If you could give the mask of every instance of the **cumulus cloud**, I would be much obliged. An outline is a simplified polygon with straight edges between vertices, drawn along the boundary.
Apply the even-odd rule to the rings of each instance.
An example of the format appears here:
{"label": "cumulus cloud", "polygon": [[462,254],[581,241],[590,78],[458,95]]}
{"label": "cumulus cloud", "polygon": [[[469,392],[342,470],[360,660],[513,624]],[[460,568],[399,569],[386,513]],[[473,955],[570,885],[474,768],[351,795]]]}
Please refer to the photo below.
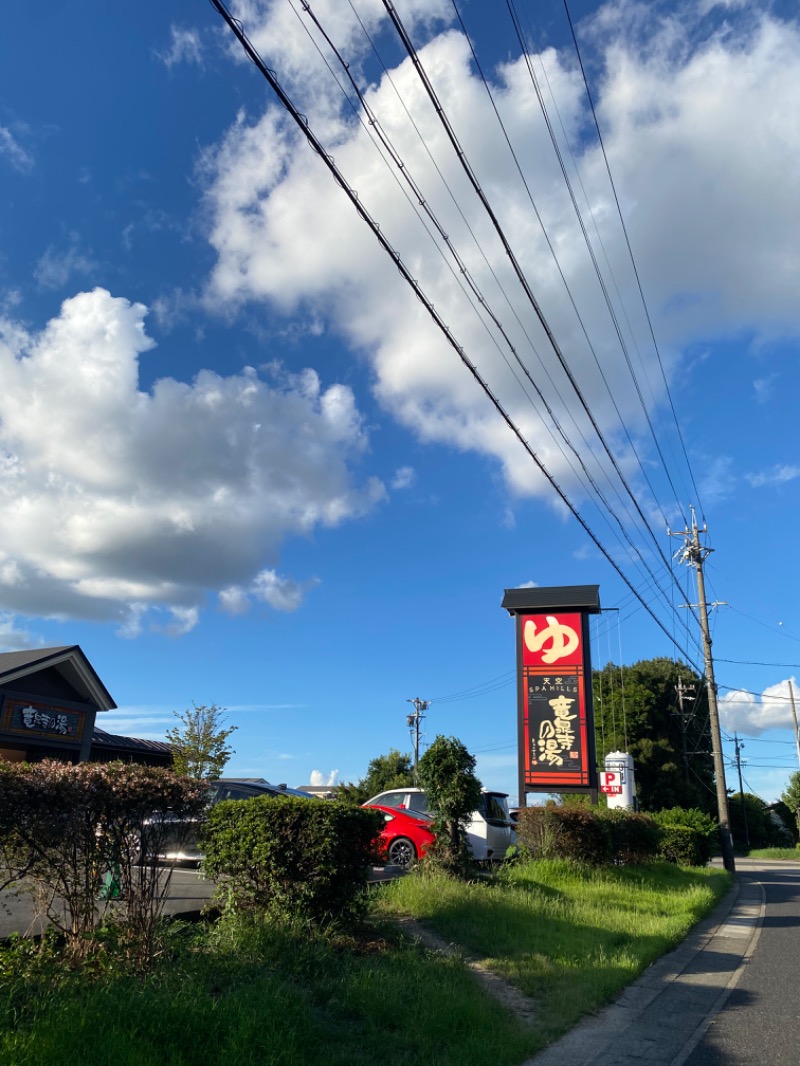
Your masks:
{"label": "cumulus cloud", "polygon": [[144,328],[145,308],[97,289],[65,301],[58,316],[36,335],[11,320],[0,321],[0,506],[5,517],[0,562],[0,608],[22,613],[118,620],[124,635],[135,636],[151,608],[166,612],[157,627],[176,636],[194,626],[207,593],[236,589],[281,610],[295,610],[309,584],[278,576],[274,569],[283,539],[361,516],[386,495],[383,485],[374,477],[357,486],[351,470],[367,447],[367,435],[350,389],[336,383],[324,388],[313,370],[290,376],[274,365],[265,376],[251,368],[227,377],[202,369],[190,384],[165,377],[143,392],[138,383],[138,357],[153,346]]}
{"label": "cumulus cloud", "polygon": [[324,786],[333,786],[338,783],[339,769],[335,769],[326,774],[318,770],[312,770],[309,783],[313,785]]}
{"label": "cumulus cloud", "polygon": [[[791,699],[788,679],[765,689],[759,699],[749,692],[739,690],[727,693],[719,702],[720,719],[723,727],[729,732],[735,731],[750,735],[758,735],[768,730],[793,728],[793,720],[791,712]],[[798,693],[796,678],[791,678],[792,686]]]}
{"label": "cumulus cloud", "polygon": [[[696,9],[659,19],[650,5],[609,4],[590,30],[602,72],[596,95],[605,141],[648,295],[667,377],[674,377],[684,344],[739,332],[763,338],[800,333],[794,280],[800,267],[795,179],[800,162],[800,134],[793,117],[800,109],[800,34],[797,25],[728,2],[725,27],[697,39]],[[217,255],[206,298],[219,305],[265,300],[287,311],[310,308],[371,361],[378,401],[421,438],[487,454],[499,461],[512,492],[527,494],[551,491],[320,163],[282,112],[271,106],[260,116],[239,115],[233,128],[205,161],[211,242]],[[640,311],[623,328],[642,389],[641,400],[626,366],[522,59],[510,60],[489,72],[496,101],[529,184],[519,178],[462,34],[442,27],[447,11],[437,4],[432,21],[413,25],[419,55],[569,362],[570,369],[628,476],[637,476],[633,450],[621,430],[620,416],[635,438],[646,429],[642,400],[652,410],[665,399],[663,379]],[[399,170],[386,165],[369,137],[375,127],[358,125],[309,40],[285,6],[260,1],[237,6],[250,37],[266,57],[279,59],[279,76],[331,151],[341,171],[553,475],[574,488],[575,472],[532,386],[522,388],[507,344],[464,288],[464,274],[440,239],[425,230],[415,194],[406,199]],[[594,435],[509,267],[509,257],[469,187],[454,152],[408,60],[370,81],[367,42],[348,8],[330,1],[316,12],[359,75],[370,107],[472,277],[500,319],[555,416],[575,441]],[[600,151],[585,134],[588,111],[574,61],[550,49],[530,58],[553,113],[553,97],[580,169],[581,183],[575,185],[599,259],[614,267],[614,282],[630,307],[635,286]],[[528,197],[529,188],[584,322],[578,320]],[[381,5],[367,5],[370,30],[380,25]]]}

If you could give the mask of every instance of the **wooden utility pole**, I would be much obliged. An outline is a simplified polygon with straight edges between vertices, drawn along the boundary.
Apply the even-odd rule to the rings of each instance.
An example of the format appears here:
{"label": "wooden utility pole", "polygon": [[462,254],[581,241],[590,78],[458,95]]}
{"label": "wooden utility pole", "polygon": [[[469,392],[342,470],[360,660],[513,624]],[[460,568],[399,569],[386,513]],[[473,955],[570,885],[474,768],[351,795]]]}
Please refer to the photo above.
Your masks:
{"label": "wooden utility pole", "polygon": [[684,547],[680,553],[681,559],[695,567],[697,578],[698,604],[689,606],[698,606],[700,613],[700,622],[703,644],[706,682],[707,687],[712,748],[721,850],[725,869],[735,873],[735,862],[729,818],[725,774],[717,700],[717,692],[714,673],[708,617],[708,605],[706,599],[703,568],[704,560],[713,549],[700,545],[699,532],[707,533],[707,527],[698,528],[695,512],[692,507],[692,528],[679,532],[668,531],[668,535],[684,537]]}

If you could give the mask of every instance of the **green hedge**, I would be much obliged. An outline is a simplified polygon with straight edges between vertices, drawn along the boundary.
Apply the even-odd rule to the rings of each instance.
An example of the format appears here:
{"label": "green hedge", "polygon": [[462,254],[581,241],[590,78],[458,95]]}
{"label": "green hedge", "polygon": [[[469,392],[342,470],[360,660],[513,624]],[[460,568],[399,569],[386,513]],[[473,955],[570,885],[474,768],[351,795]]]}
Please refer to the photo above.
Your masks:
{"label": "green hedge", "polygon": [[517,823],[517,838],[520,845],[534,858],[556,858],[597,866],[615,863],[640,864],[660,860],[682,865],[701,866],[708,863],[711,847],[707,824],[700,825],[695,815],[708,818],[700,812],[683,812],[691,825],[680,825],[678,812],[663,812],[666,818],[623,810],[570,806],[562,807],[549,805],[542,807],[532,807],[520,812]]}
{"label": "green hedge", "polygon": [[[664,860],[684,865],[702,866],[708,864],[718,842],[718,824],[711,816],[700,810],[676,807],[657,812],[652,816],[664,832],[661,849]],[[675,827],[689,829],[693,835],[689,843],[684,834],[673,834],[669,831]],[[685,857],[672,857],[679,854]]]}
{"label": "green hedge", "polygon": [[683,866],[703,866],[707,864],[709,856],[709,844],[698,831],[690,827],[676,824],[661,826],[661,839],[659,849],[659,855],[664,861]]}
{"label": "green hedge", "polygon": [[609,835],[610,853],[613,861],[625,864],[638,864],[650,862],[658,857],[661,830],[652,817],[646,814],[620,809],[605,809],[600,808],[596,815],[606,824]]}
{"label": "green hedge", "polygon": [[529,807],[519,813],[516,829],[518,843],[535,858],[557,858],[594,865],[602,865],[608,863],[611,857],[610,837],[607,825],[589,808],[573,806],[563,807],[550,805],[542,807]]}
{"label": "green hedge", "polygon": [[203,869],[208,876],[220,881],[214,898],[231,910],[259,910],[279,918],[310,920],[316,922],[354,917],[361,912],[370,867],[376,860],[375,841],[383,825],[382,813],[335,802],[309,800],[286,796],[222,802],[211,808],[202,835]]}

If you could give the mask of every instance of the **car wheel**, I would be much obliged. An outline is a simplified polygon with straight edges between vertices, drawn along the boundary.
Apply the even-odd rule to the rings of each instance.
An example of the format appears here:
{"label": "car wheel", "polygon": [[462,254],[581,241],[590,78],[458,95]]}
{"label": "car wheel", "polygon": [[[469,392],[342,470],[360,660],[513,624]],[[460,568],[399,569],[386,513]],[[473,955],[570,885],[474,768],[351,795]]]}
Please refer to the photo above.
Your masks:
{"label": "car wheel", "polygon": [[416,860],[417,856],[416,848],[410,839],[402,837],[398,837],[391,842],[387,849],[387,857],[390,864],[399,866],[407,870]]}

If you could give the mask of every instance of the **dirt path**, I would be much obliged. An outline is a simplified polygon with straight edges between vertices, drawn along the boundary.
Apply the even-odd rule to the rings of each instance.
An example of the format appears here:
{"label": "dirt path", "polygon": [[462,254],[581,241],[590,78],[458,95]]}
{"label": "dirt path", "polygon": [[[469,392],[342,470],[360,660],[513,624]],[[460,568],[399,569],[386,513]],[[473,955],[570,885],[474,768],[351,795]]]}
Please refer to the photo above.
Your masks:
{"label": "dirt path", "polygon": [[525,1025],[530,1027],[534,1025],[536,1020],[536,1010],[534,1001],[498,975],[492,972],[478,960],[467,955],[457,945],[450,943],[417,920],[410,918],[400,918],[394,920],[398,928],[406,935],[417,940],[426,947],[446,955],[462,957],[478,981],[491,996]]}

